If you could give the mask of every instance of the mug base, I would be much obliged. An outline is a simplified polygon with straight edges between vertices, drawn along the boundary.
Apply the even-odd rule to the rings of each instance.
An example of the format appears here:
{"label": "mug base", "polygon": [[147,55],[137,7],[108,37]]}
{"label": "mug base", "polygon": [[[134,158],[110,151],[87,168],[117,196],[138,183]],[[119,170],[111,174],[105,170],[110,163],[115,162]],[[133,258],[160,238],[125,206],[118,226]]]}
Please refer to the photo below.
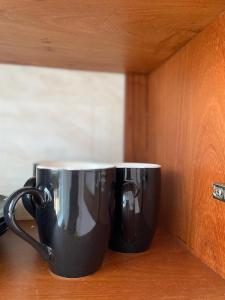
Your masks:
{"label": "mug base", "polygon": [[144,252],[148,250],[149,250],[150,246],[149,244],[148,246],[140,248],[136,248],[132,246],[126,246],[122,247],[116,246],[110,246],[109,249],[111,249],[113,251],[123,253],[137,253]]}
{"label": "mug base", "polygon": [[57,278],[64,279],[77,279],[82,277],[89,276],[97,272],[98,270],[82,272],[78,273],[67,273],[58,271],[50,267],[49,270],[49,271],[52,276],[56,276]]}

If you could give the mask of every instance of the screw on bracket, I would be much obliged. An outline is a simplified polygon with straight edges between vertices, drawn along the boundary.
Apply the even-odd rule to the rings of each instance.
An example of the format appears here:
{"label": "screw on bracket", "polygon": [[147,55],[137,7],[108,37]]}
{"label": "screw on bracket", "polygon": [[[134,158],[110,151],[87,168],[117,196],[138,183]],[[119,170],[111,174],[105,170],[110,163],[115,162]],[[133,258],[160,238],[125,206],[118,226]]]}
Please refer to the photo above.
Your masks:
{"label": "screw on bracket", "polygon": [[214,198],[225,202],[225,184],[217,183],[213,183],[212,189],[213,187],[213,192],[212,194]]}

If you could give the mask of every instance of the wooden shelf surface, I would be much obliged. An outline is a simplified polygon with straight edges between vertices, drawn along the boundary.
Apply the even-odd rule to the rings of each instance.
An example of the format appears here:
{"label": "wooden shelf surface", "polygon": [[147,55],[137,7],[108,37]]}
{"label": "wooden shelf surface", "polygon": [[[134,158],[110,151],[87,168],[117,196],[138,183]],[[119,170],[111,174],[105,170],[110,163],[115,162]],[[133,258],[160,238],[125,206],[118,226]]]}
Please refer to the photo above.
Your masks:
{"label": "wooden shelf surface", "polygon": [[135,1],[125,0],[115,0],[111,1],[99,0],[69,0],[65,1],[53,0],[38,1],[34,0],[2,0],[0,7],[0,62],[55,67],[78,69],[123,72],[148,72],[165,60],[179,49],[222,12],[225,10],[225,0],[203,0],[199,1],[193,0],[139,0]]}
{"label": "wooden shelf surface", "polygon": [[[40,258],[36,251],[9,230],[5,235],[0,238],[0,291],[2,299],[11,299],[15,300],[20,299],[119,299],[131,299],[172,300],[176,299],[185,300],[190,299],[194,300],[201,299],[220,300],[225,299],[225,281],[210,269],[189,253],[184,245],[175,239],[162,233],[156,235],[150,250],[146,252],[137,254],[124,254],[108,251],[101,269],[93,275],[77,279],[66,279],[50,274],[47,264]],[[22,226],[32,234],[36,233],[36,227],[30,221],[22,222]]]}

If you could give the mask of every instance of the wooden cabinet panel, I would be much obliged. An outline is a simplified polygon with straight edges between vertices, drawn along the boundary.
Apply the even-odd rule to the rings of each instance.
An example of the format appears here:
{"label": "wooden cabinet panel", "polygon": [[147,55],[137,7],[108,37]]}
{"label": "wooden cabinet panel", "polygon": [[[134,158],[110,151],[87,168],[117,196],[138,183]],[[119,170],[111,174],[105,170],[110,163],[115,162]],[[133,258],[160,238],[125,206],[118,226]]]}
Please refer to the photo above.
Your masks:
{"label": "wooden cabinet panel", "polygon": [[[148,94],[148,129],[146,137],[148,141],[147,161],[152,161],[162,164],[162,188],[161,221],[167,229],[186,243],[199,258],[225,277],[225,203],[213,199],[211,195],[212,191],[211,187],[213,182],[225,182],[225,41],[225,15],[221,15],[214,23],[201,33],[180,51],[152,73],[149,77]],[[135,152],[135,160],[142,160],[143,154],[138,157],[138,147]],[[139,125],[137,132],[141,131]]]}
{"label": "wooden cabinet panel", "polygon": [[148,76],[139,74],[128,74],[126,77],[126,91],[125,130],[125,140],[124,144],[125,156],[126,161],[134,162],[140,160],[140,159],[144,161],[147,159],[148,143],[148,139],[145,137],[148,136],[148,126],[147,122],[148,118]]}
{"label": "wooden cabinet panel", "polygon": [[205,262],[225,277],[225,203],[213,199],[211,195],[211,187],[213,182],[225,182],[225,53],[225,46],[224,42],[225,32],[225,15],[223,15],[211,26],[203,32],[172,58],[151,75],[149,79],[149,127],[149,140],[153,148],[149,148],[148,159],[153,159],[163,165],[162,214],[162,219],[169,230],[180,238]]}
{"label": "wooden cabinet panel", "polygon": [[0,9],[0,62],[48,66],[54,67],[123,72],[148,72],[170,56],[200,31],[225,9],[225,0],[203,0],[199,1],[193,0],[140,0],[136,1],[124,0],[107,1],[103,0],[69,0],[65,1],[53,0],[38,1],[34,0],[1,0]]}
{"label": "wooden cabinet panel", "polygon": [[[94,274],[85,277],[72,279],[59,277],[50,273],[46,262],[44,262],[35,250],[9,230],[0,240],[0,256],[1,268],[0,277],[1,299],[8,300],[25,300],[30,299],[45,300],[49,299],[66,300],[72,300],[76,299],[83,300],[107,300],[111,299],[118,300],[192,300],[224,300],[225,288],[225,281],[197,259],[188,251],[184,245],[172,237],[162,232],[158,232],[154,239],[150,250],[142,253],[136,253],[130,254],[107,251],[103,264],[99,270]],[[37,228],[31,222],[21,222],[21,226],[33,236],[37,232]]]}

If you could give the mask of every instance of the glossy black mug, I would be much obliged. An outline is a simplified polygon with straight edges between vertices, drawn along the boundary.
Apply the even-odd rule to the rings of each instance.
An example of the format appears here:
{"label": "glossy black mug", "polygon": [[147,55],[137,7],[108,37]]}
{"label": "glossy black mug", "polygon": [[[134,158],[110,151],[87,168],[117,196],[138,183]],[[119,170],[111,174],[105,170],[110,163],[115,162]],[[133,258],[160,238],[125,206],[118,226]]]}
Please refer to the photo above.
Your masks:
{"label": "glossy black mug", "polygon": [[[109,239],[111,226],[110,211],[114,207],[113,186],[115,178],[115,169],[112,165],[104,164],[98,164],[63,162],[50,162],[43,164],[39,163],[36,167],[36,187],[24,187],[18,190],[8,197],[4,210],[4,216],[8,225],[15,233],[34,247],[48,263],[52,272],[58,275],[66,277],[79,277],[91,274],[98,270],[102,263]],[[17,223],[15,219],[15,208],[18,200],[25,195],[32,195],[32,200],[35,205],[35,218],[37,223],[40,239],[40,243],[25,232]]]}
{"label": "glossy black mug", "polygon": [[110,243],[110,248],[116,251],[129,253],[146,251],[148,249],[153,238],[156,229],[159,204],[160,190],[160,172],[161,166],[156,164],[130,163],[121,163],[116,166],[116,189],[115,194],[116,198],[112,233]]}
{"label": "glossy black mug", "polygon": [[[25,194],[24,196],[23,194],[22,201],[23,205],[27,211],[32,217],[36,219],[36,210],[35,201],[33,200],[33,196],[29,194]],[[40,162],[35,162],[33,165],[33,177],[31,177],[25,182],[24,187],[35,187],[36,185],[36,169],[39,164],[48,164],[48,161],[42,161]]]}

